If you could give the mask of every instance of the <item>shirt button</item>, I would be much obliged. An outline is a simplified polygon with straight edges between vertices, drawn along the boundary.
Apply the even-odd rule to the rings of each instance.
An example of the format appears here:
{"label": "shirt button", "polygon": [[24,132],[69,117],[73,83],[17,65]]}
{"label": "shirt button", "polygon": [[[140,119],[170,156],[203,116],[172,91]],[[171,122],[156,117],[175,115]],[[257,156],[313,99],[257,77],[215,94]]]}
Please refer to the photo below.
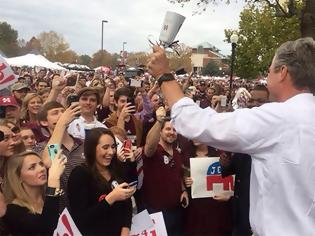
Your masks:
{"label": "shirt button", "polygon": [[237,179],[237,182],[240,183],[241,182],[240,179]]}

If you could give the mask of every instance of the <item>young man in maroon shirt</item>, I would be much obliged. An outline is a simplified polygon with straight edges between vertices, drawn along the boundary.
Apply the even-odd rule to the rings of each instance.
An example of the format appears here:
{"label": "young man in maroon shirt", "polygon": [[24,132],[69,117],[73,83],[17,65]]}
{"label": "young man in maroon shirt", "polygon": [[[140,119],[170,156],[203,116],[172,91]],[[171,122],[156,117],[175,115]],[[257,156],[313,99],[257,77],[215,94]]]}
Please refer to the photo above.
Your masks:
{"label": "young man in maroon shirt", "polygon": [[144,171],[143,194],[144,207],[151,213],[162,211],[168,233],[168,235],[182,235],[182,207],[186,208],[189,203],[188,195],[183,183],[183,176],[181,155],[173,145],[177,138],[177,134],[169,119],[165,118],[166,113],[164,108],[160,107],[156,112],[157,120],[155,124],[150,130],[146,139],[146,143],[144,149]]}

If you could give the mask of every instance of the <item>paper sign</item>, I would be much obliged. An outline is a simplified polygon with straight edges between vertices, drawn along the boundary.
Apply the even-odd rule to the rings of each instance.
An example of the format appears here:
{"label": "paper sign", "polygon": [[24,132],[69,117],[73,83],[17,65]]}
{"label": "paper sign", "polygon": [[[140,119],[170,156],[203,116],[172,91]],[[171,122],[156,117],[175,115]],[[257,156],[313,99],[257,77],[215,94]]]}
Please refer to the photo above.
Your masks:
{"label": "paper sign", "polygon": [[154,224],[147,210],[145,210],[135,215],[132,219],[132,223],[130,232],[140,232],[145,229],[151,228]]}
{"label": "paper sign", "polygon": [[17,76],[15,76],[15,75],[8,63],[6,62],[4,58],[0,56],[0,90],[7,88],[10,85],[16,82],[17,80]]}
{"label": "paper sign", "polygon": [[[132,236],[167,236],[167,232],[162,212],[160,212],[149,215],[151,223],[145,222],[148,218],[147,212],[146,210],[142,212],[133,217],[132,222],[131,230],[129,235]],[[148,225],[152,225],[150,226],[148,228]]]}
{"label": "paper sign", "polygon": [[162,28],[160,34],[159,39],[162,43],[166,44],[166,46],[172,43],[174,43],[173,42],[183,23],[185,19],[185,17],[177,13],[173,12],[167,11],[165,16]]}
{"label": "paper sign", "polygon": [[219,161],[219,157],[207,157],[203,158],[190,158],[191,176],[193,180],[193,183],[191,187],[192,198],[201,198],[212,197],[218,193],[226,195],[233,195],[234,189],[234,180],[233,176],[229,176],[225,178],[222,178],[221,173],[221,167]]}
{"label": "paper sign", "polygon": [[59,218],[57,227],[54,232],[53,236],[82,236],[82,234],[81,234],[73,221],[73,220],[67,208],[65,208]]}

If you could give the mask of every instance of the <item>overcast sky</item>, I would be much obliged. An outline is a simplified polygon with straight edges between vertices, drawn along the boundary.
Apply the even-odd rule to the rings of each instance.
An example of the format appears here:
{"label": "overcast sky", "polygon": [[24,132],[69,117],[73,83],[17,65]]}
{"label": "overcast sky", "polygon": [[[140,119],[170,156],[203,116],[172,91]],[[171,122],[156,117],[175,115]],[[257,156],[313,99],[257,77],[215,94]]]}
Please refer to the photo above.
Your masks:
{"label": "overcast sky", "polygon": [[18,31],[20,40],[22,38],[27,41],[33,36],[37,36],[40,32],[53,30],[63,35],[66,41],[70,44],[70,48],[80,54],[86,54],[91,55],[101,49],[101,20],[108,20],[108,24],[104,24],[104,49],[110,52],[119,52],[122,48],[122,42],[127,42],[125,49],[128,51],[149,51],[150,49],[147,40],[147,35],[153,35],[158,39],[165,14],[168,10],[175,11],[186,16],[186,19],[177,37],[180,42],[193,46],[203,42],[208,42],[220,49],[222,53],[226,55],[230,54],[231,46],[224,42],[224,29],[238,29],[239,15],[242,10],[244,5],[241,0],[230,5],[220,4],[208,7],[207,11],[199,15],[192,16],[193,11],[196,9],[195,4],[187,4],[183,9],[179,4],[174,5],[165,0],[48,0],[0,0],[0,21],[7,21],[12,27]]}

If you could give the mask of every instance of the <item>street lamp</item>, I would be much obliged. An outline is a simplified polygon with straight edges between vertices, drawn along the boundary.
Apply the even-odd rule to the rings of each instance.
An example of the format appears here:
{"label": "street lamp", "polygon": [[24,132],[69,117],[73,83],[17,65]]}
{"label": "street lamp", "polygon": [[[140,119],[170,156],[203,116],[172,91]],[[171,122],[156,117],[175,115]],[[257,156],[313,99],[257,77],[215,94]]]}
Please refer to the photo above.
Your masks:
{"label": "street lamp", "polygon": [[233,81],[234,64],[235,58],[235,51],[238,39],[238,35],[234,33],[233,33],[230,38],[231,43],[232,47],[231,63],[230,74],[230,78],[229,91],[229,95],[228,100],[230,104],[232,101],[232,97]]}
{"label": "street lamp", "polygon": [[103,24],[104,26],[104,23],[108,23],[108,21],[106,20],[102,20],[102,28],[101,42],[101,50],[103,53],[103,33],[104,29],[103,28],[104,28]]}
{"label": "street lamp", "polygon": [[122,63],[124,66],[125,62],[125,46],[127,43],[128,42],[123,42],[122,47],[123,45],[122,50]]}

